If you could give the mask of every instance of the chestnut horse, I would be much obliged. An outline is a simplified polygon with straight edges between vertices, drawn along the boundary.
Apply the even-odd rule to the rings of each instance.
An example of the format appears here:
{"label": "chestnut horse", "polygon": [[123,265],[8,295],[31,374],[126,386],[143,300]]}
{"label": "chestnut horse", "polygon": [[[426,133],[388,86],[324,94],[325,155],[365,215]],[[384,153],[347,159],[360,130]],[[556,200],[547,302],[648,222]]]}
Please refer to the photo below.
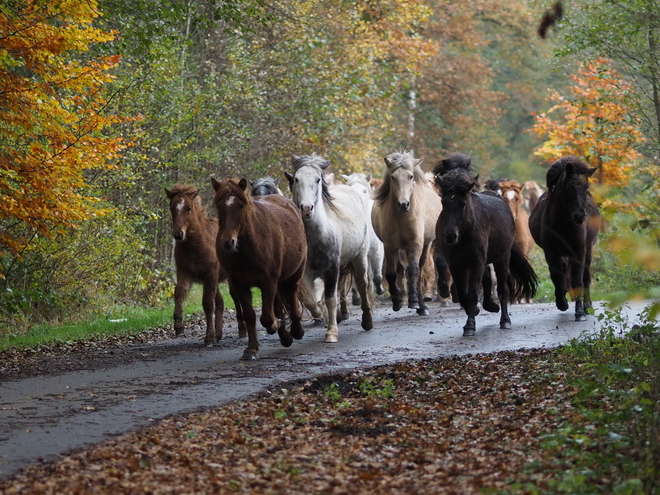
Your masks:
{"label": "chestnut horse", "polygon": [[[245,321],[248,335],[248,345],[244,352],[242,360],[255,360],[259,349],[256,328],[256,316],[252,301],[252,287],[260,288],[262,297],[262,311],[260,322],[270,335],[278,332],[281,344],[286,347],[292,346],[293,338],[302,339],[304,332],[301,323],[301,314],[297,299],[298,285],[305,269],[307,250],[304,229],[299,211],[289,199],[277,194],[273,195],[251,197],[247,191],[248,181],[242,178],[238,183],[230,179],[222,181],[211,179],[215,192],[214,203],[217,207],[219,227],[216,240],[216,250],[218,258],[227,271],[230,293],[236,304],[238,318]],[[284,309],[291,317],[291,331],[287,331],[284,317]]]}
{"label": "chestnut horse", "polygon": [[520,248],[523,253],[528,257],[535,244],[535,243],[530,231],[528,222],[529,217],[522,207],[524,203],[524,199],[521,192],[522,187],[517,181],[511,180],[503,180],[499,182],[499,190],[502,197],[508,205],[513,215],[515,222],[515,232],[514,241]]}
{"label": "chestnut horse", "polygon": [[374,204],[372,212],[372,220],[375,232],[384,244],[385,252],[385,276],[389,286],[393,310],[401,310],[402,294],[397,281],[397,266],[401,259],[400,250],[405,251],[407,264],[408,307],[416,310],[419,315],[428,315],[422,292],[422,274],[432,242],[435,238],[435,226],[442,207],[440,199],[433,189],[421,168],[422,159],[415,159],[412,152],[393,152],[383,159],[387,168],[383,183],[374,193]]}
{"label": "chestnut horse", "polygon": [[555,161],[546,174],[547,190],[541,197],[529,220],[530,229],[536,243],[543,249],[555,290],[556,305],[559,310],[566,311],[569,305],[565,295],[568,290],[575,301],[575,321],[586,321],[585,309],[593,307],[590,296],[592,248],[596,241],[601,225],[599,209],[588,190],[589,186],[588,179],[598,169],[590,167],[579,158],[574,156],[565,156]]}
{"label": "chestnut horse", "polygon": [[217,220],[207,217],[206,209],[202,204],[198,189],[191,185],[178,184],[170,189],[164,189],[170,201],[170,208],[172,219],[172,233],[175,240],[174,254],[177,280],[174,295],[175,304],[174,315],[174,327],[177,337],[184,333],[183,314],[183,304],[193,283],[199,283],[203,285],[202,303],[207,322],[205,345],[212,346],[217,340],[222,339],[224,302],[221,294],[217,287],[219,282],[226,279],[226,273],[222,270],[215,251],[215,240],[217,233]]}
{"label": "chestnut horse", "polygon": [[[437,176],[437,183],[441,190],[443,208],[437,223],[437,241],[447,260],[457,290],[459,302],[467,314],[467,321],[463,328],[465,337],[475,335],[478,295],[481,282],[484,292],[483,309],[494,312],[501,310],[500,329],[512,328],[507,306],[510,299],[533,298],[538,283],[536,275],[527,258],[514,243],[514,220],[510,210],[501,197],[491,192],[473,193],[477,181],[459,167]],[[497,278],[497,290],[500,306],[490,299],[492,283],[490,272],[485,270],[487,264],[492,264]]]}

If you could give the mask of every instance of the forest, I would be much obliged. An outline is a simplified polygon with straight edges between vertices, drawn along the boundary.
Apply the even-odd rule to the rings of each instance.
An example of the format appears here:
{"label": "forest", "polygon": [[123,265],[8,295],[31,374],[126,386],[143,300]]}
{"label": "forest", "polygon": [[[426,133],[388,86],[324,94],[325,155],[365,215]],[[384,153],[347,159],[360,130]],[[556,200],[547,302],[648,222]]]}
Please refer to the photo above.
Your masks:
{"label": "forest", "polygon": [[446,154],[457,151],[470,155],[482,180],[501,177],[544,184],[547,167],[559,157],[572,153],[599,167],[591,188],[607,220],[595,260],[601,293],[622,297],[657,297],[660,284],[660,191],[660,10],[655,0],[599,0],[550,3],[534,0],[476,0],[455,3],[430,0],[67,0],[0,0],[0,332],[23,332],[36,323],[70,320],[103,311],[112,304],[157,305],[171,301],[174,284],[170,219],[164,189],[183,182],[198,186],[206,204],[211,204],[211,178],[285,176],[294,154],[317,152],[331,160],[330,172],[383,174],[383,157],[394,150],[413,150],[427,171]]}

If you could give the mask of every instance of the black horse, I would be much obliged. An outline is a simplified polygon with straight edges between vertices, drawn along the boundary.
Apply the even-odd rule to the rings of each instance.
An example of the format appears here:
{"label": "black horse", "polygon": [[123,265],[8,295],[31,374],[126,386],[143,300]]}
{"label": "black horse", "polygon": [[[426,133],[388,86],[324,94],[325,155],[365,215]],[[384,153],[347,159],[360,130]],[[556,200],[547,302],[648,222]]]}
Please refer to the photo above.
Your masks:
{"label": "black horse", "polygon": [[592,250],[601,226],[601,218],[598,207],[595,203],[589,191],[588,179],[596,170],[574,155],[559,158],[548,170],[546,177],[548,191],[541,196],[529,219],[529,227],[535,242],[543,249],[555,290],[556,305],[559,310],[566,311],[569,306],[566,296],[568,290],[575,301],[575,321],[586,321],[586,308],[592,308],[590,295]]}
{"label": "black horse", "polygon": [[511,329],[511,322],[508,312],[508,301],[526,297],[533,298],[538,283],[536,275],[527,258],[513,243],[514,235],[514,220],[509,208],[503,199],[492,193],[478,193],[474,191],[477,181],[468,174],[466,168],[458,167],[439,171],[445,175],[436,175],[436,182],[441,191],[443,208],[436,226],[436,239],[447,260],[458,294],[458,298],[467,315],[464,336],[473,336],[476,330],[475,317],[478,313],[477,303],[480,284],[483,284],[484,297],[483,308],[496,313],[500,308],[491,298],[492,282],[489,271],[485,270],[487,264],[493,264],[498,283],[497,290],[501,308],[500,328]]}

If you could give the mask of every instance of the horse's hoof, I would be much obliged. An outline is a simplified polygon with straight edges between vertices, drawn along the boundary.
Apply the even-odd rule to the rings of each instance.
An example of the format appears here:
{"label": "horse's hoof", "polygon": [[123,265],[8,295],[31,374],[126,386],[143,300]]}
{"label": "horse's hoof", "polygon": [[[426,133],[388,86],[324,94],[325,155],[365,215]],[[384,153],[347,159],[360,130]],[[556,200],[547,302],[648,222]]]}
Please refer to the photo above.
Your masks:
{"label": "horse's hoof", "polygon": [[325,322],[323,318],[314,318],[313,321],[314,326],[324,326],[325,324]]}
{"label": "horse's hoof", "polygon": [[476,328],[466,327],[464,327],[463,336],[475,336],[476,332]]}
{"label": "horse's hoof", "polygon": [[243,338],[247,337],[247,328],[245,324],[246,323],[243,323],[238,325],[238,332],[239,338]]}
{"label": "horse's hoof", "polygon": [[350,317],[350,313],[346,312],[348,313],[342,313],[341,316],[341,321],[345,321],[349,319]]}
{"label": "horse's hoof", "polygon": [[509,322],[501,322],[500,325],[500,329],[506,330],[507,329],[511,329],[511,323]]}
{"label": "horse's hoof", "polygon": [[566,298],[562,298],[564,299],[558,299],[556,300],[556,304],[557,308],[561,311],[565,311],[568,310],[569,306],[568,302]]}
{"label": "horse's hoof", "polygon": [[423,316],[429,316],[430,313],[429,312],[427,308],[418,308],[416,312],[417,312],[418,315]]}
{"label": "horse's hoof", "polygon": [[183,328],[181,329],[176,329],[175,331],[175,335],[178,339],[178,337],[183,337],[185,332]]}
{"label": "horse's hoof", "polygon": [[385,293],[385,289],[381,286],[377,286],[376,289],[376,294],[379,295],[379,296],[384,294]]}
{"label": "horse's hoof", "polygon": [[441,306],[444,307],[450,307],[452,306],[452,302],[447,300],[445,300],[441,302]]}
{"label": "horse's hoof", "polygon": [[418,300],[414,299],[408,301],[408,308],[411,309],[415,309],[415,310],[419,309],[420,306]]}
{"label": "horse's hoof", "polygon": [[215,341],[211,339],[205,339],[204,343],[205,347],[213,348]]}
{"label": "horse's hoof", "polygon": [[575,321],[586,321],[586,314],[576,314],[575,317]]}
{"label": "horse's hoof", "polygon": [[402,308],[402,304],[399,302],[397,303],[393,302],[392,307],[393,311],[397,312],[398,311]]}
{"label": "horse's hoof", "polygon": [[273,334],[277,333],[278,329],[278,327],[267,327],[266,330],[269,335],[273,335]]}
{"label": "horse's hoof", "polygon": [[483,309],[484,309],[489,312],[496,313],[500,311],[500,306],[492,301],[484,301],[482,305]]}
{"label": "horse's hoof", "polygon": [[295,339],[298,340],[302,339],[305,333],[304,329],[300,326],[299,328],[294,328],[296,327],[292,326],[290,331],[290,335]]}
{"label": "horse's hoof", "polygon": [[252,361],[257,360],[256,353],[255,351],[249,351],[245,350],[241,359],[241,360],[248,361]]}
{"label": "horse's hoof", "polygon": [[282,335],[281,333],[280,337],[280,341],[282,346],[285,347],[289,347],[292,345],[293,341],[293,337],[287,332],[286,333]]}
{"label": "horse's hoof", "polygon": [[326,333],[325,338],[325,343],[337,343],[338,341],[338,336],[339,335],[335,334]]}
{"label": "horse's hoof", "polygon": [[425,302],[429,302],[433,301],[433,296],[431,295],[426,295],[423,297],[423,301]]}
{"label": "horse's hoof", "polygon": [[373,329],[373,322],[372,318],[368,317],[370,318],[363,318],[361,324],[362,328],[367,331]]}
{"label": "horse's hoof", "polygon": [[353,296],[352,299],[352,305],[355,306],[360,306],[361,304],[361,298],[358,296]]}

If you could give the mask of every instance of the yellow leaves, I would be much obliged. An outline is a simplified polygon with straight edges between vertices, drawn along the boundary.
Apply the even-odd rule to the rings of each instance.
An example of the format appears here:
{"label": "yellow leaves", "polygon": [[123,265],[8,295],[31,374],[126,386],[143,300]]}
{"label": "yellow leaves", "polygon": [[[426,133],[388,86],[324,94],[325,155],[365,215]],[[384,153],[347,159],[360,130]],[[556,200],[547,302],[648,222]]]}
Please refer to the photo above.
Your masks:
{"label": "yellow leaves", "polygon": [[632,92],[632,87],[609,65],[609,61],[601,58],[584,65],[571,78],[576,84],[570,88],[571,96],[567,98],[555,91],[550,92],[549,99],[558,103],[546,113],[535,116],[536,122],[531,132],[549,137],[537,150],[536,154],[551,162],[567,154],[573,154],[583,157],[593,166],[599,167],[598,177],[601,183],[616,185],[625,185],[628,181],[628,174],[635,161],[641,156],[635,147],[645,140],[638,127],[639,120],[632,110],[626,95]]}
{"label": "yellow leaves", "polygon": [[[84,176],[85,170],[107,167],[124,146],[120,138],[107,138],[102,133],[106,128],[122,121],[120,117],[104,114],[107,100],[103,87],[115,78],[108,72],[119,64],[118,55],[87,61],[82,60],[81,54],[89,50],[92,43],[113,40],[114,33],[103,32],[92,25],[98,16],[97,1],[62,0],[55,3],[27,0],[17,3],[0,18],[0,31],[9,34],[0,39],[0,105],[5,111],[0,114],[0,155],[4,158],[0,164],[0,193],[5,198],[0,205],[0,223],[4,225],[29,226],[48,236],[91,217],[95,212]],[[18,252],[26,240],[6,228],[0,240],[0,248]]]}

